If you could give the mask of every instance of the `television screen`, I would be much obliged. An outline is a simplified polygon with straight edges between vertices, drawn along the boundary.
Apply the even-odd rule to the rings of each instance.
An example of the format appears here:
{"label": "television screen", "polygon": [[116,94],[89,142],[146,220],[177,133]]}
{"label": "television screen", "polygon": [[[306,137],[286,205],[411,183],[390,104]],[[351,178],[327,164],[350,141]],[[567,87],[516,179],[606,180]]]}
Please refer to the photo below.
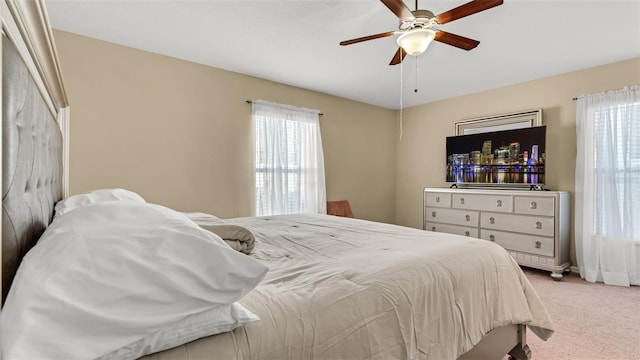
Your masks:
{"label": "television screen", "polygon": [[516,184],[543,185],[545,181],[545,152],[546,126],[533,127],[482,133],[447,137],[446,142],[447,165],[446,170],[446,181],[456,183],[485,184]]}

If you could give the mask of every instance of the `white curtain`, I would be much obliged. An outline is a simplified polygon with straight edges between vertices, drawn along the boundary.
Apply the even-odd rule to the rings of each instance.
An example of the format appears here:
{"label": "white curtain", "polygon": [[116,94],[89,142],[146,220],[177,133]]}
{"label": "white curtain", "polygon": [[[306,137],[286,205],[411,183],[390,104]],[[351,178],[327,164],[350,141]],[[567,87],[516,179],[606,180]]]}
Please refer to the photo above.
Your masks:
{"label": "white curtain", "polygon": [[576,214],[575,221],[576,253],[581,277],[591,282],[601,281],[608,284],[625,286],[640,285],[640,264],[637,260],[640,256],[640,86],[633,86],[619,90],[580,97],[577,101],[577,158],[576,165],[575,204]]}
{"label": "white curtain", "polygon": [[252,104],[252,111],[255,151],[255,177],[256,193],[255,212],[256,216],[299,213],[317,213],[326,214],[326,197],[324,163],[319,121],[319,111],[256,100]]}

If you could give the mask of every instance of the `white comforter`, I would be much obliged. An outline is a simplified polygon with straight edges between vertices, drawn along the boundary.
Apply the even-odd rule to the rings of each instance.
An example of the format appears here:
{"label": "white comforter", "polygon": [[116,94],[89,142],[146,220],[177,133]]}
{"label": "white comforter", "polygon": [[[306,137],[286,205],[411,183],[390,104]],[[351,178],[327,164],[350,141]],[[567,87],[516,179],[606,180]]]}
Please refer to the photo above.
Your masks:
{"label": "white comforter", "polygon": [[455,359],[470,349],[494,328],[509,324],[526,323],[535,334],[545,339],[553,333],[553,326],[543,305],[519,267],[507,252],[497,245],[487,241],[372,222],[322,215],[289,215],[267,217],[226,219],[231,223],[246,227],[255,233],[256,245],[252,256],[270,268],[266,278],[239,302],[259,316],[261,320],[230,332],[206,338],[151,356],[155,359],[195,359],[208,358],[231,359]]}

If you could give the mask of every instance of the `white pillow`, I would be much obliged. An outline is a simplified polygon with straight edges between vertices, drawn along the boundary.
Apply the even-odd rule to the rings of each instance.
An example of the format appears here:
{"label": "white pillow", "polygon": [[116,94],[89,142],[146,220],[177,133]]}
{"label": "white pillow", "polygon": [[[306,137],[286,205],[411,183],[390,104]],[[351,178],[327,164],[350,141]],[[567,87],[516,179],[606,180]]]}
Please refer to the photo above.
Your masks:
{"label": "white pillow", "polygon": [[71,196],[56,203],[54,210],[54,216],[60,216],[77,208],[96,203],[107,201],[114,201],[118,200],[123,201],[131,201],[143,203],[146,202],[138,193],[123,189],[117,188],[115,189],[103,189],[81,194]]}
{"label": "white pillow", "polygon": [[191,315],[152,334],[132,344],[100,357],[95,360],[121,360],[136,359],[146,355],[151,354],[187,343],[203,337],[230,331],[251,322],[259,320],[257,316],[236,302],[236,303],[221,305],[197,314]]}
{"label": "white pillow", "polygon": [[147,337],[185,317],[237,301],[260,282],[268,269],[255,260],[232,249],[219,237],[202,229],[183,215],[162,206],[128,201],[107,201],[84,206],[82,211],[70,212],[55,219],[22,261],[0,315],[0,337],[3,359],[26,358],[86,359],[100,357]]}

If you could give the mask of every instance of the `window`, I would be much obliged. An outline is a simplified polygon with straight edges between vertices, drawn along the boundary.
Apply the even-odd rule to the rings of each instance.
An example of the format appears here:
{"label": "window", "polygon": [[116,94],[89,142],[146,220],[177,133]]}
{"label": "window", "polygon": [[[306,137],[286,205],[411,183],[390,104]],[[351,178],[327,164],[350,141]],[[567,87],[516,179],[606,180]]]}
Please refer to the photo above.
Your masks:
{"label": "window", "polygon": [[585,96],[578,99],[576,124],[577,134],[577,146],[575,204],[576,255],[581,276],[590,282],[602,281],[608,284],[628,286],[633,285],[640,285],[640,224],[637,220],[640,216],[640,141],[640,86],[632,86],[621,90]]}
{"label": "window", "polygon": [[[596,193],[596,208],[594,214],[594,233],[603,236],[613,236],[640,237],[640,222],[633,219],[632,214],[640,215],[640,192],[632,190],[640,188],[640,102],[633,103],[617,104],[607,107],[598,108],[594,112],[594,133],[595,137],[594,146],[595,157],[594,162],[596,182],[604,186],[612,186],[617,190],[612,193],[601,191]],[[616,219],[620,220],[619,224],[614,224],[610,221],[606,221],[612,206],[607,206],[608,201],[615,203]],[[616,199],[606,199],[611,195],[615,195]]]}
{"label": "window", "polygon": [[252,107],[255,149],[255,203],[257,216],[300,213],[326,213],[326,204],[324,166],[318,111],[254,100]]}

